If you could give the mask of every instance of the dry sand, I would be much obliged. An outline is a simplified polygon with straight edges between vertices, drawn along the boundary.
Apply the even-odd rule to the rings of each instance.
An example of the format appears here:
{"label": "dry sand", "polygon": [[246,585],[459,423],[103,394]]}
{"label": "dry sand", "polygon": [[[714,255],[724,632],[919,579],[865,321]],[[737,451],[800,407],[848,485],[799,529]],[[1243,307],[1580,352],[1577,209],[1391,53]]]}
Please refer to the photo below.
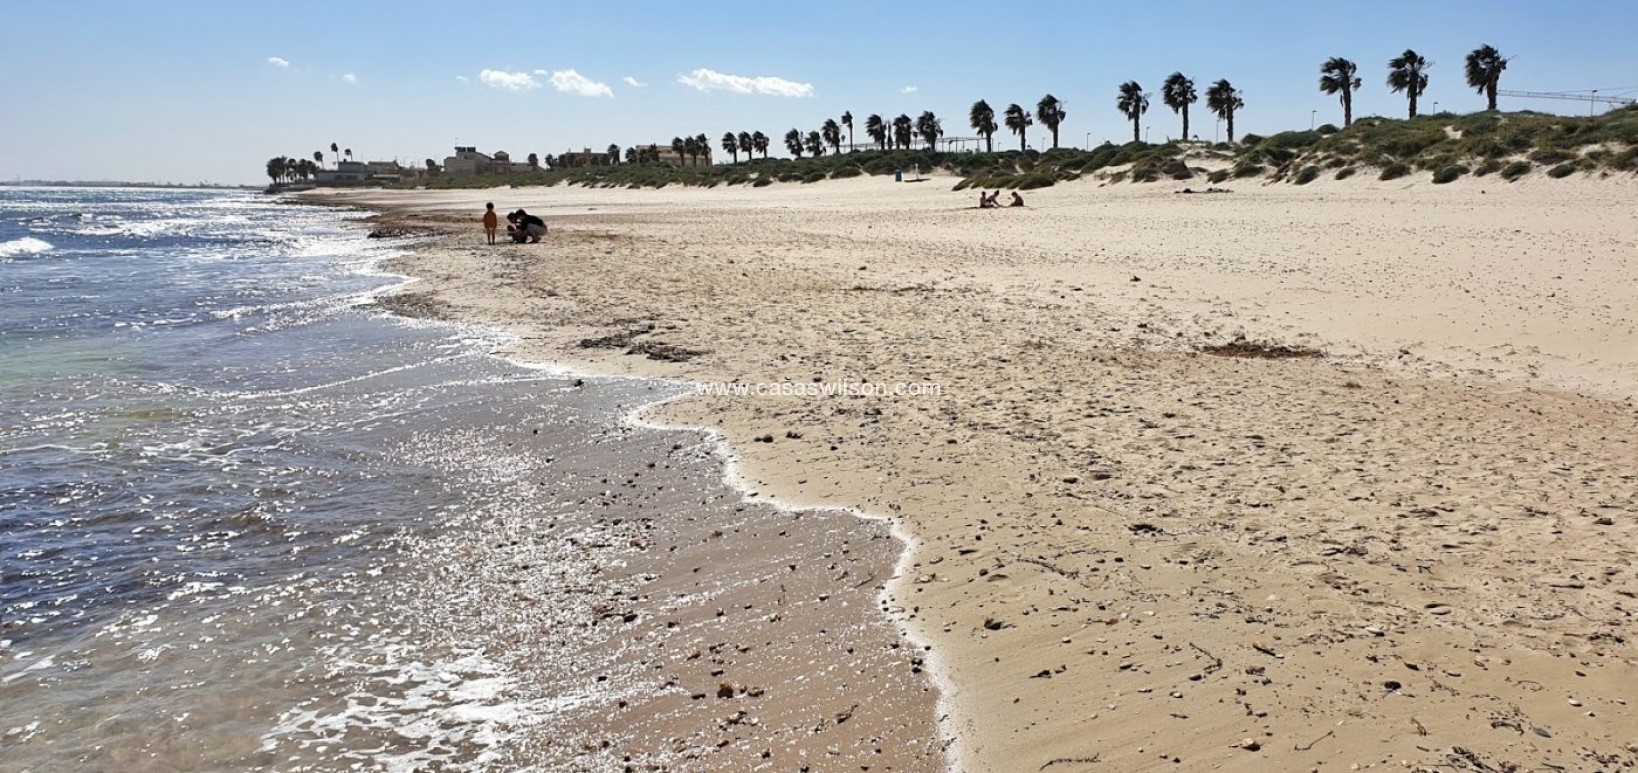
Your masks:
{"label": "dry sand", "polygon": [[[1638,584],[1638,218],[1631,181],[1319,182],[1305,187],[1240,184],[1224,195],[1176,195],[1181,186],[1073,183],[1027,194],[1027,209],[978,210],[944,178],[912,185],[867,178],[808,186],[658,191],[551,189],[346,194],[332,198],[388,211],[395,220],[461,229],[401,262],[425,311],[499,324],[518,335],[516,355],[588,369],[711,382],[938,382],[940,395],[891,397],[691,396],[648,411],[649,421],[721,431],[737,457],[744,486],[788,505],[848,507],[888,519],[912,544],[881,596],[887,615],[928,652],[944,698],[939,723],[961,771],[1469,769],[1628,770],[1638,761]],[[553,233],[539,245],[483,246],[478,220],[486,201],[546,216]],[[1265,345],[1325,357],[1216,357]]]}

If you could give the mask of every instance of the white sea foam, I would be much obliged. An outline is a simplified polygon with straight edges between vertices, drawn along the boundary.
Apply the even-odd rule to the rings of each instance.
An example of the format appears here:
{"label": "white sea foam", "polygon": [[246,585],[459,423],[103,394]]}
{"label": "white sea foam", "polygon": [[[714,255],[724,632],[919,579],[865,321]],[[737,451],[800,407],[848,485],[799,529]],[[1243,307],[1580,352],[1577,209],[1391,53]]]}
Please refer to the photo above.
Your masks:
{"label": "white sea foam", "polygon": [[19,239],[4,242],[0,242],[0,258],[10,258],[19,256],[39,254],[54,249],[54,245],[41,239],[30,237],[24,237]]}

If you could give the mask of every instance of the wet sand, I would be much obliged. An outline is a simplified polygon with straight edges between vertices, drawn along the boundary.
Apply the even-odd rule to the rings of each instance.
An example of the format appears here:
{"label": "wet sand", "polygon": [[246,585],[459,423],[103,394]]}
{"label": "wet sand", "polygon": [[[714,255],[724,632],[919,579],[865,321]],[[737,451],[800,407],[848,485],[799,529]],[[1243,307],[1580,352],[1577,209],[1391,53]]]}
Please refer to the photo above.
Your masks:
{"label": "wet sand", "polygon": [[[347,194],[404,222],[463,229],[404,260],[401,270],[426,280],[412,289],[447,315],[499,324],[517,336],[516,355],[601,371],[711,382],[938,382],[939,396],[821,398],[710,395],[675,400],[645,414],[651,421],[720,431],[735,455],[742,485],[787,504],[848,507],[889,519],[913,544],[884,593],[888,618],[931,648],[925,660],[945,690],[939,718],[958,770],[1395,769],[1620,769],[1638,759],[1634,557],[1638,554],[1638,310],[1630,181],[1282,186],[1182,197],[1161,186],[1102,188],[1083,182],[1032,193],[1026,210],[976,211],[944,181],[908,186],[865,180],[710,191],[541,190]],[[484,247],[475,221],[487,199],[545,214],[554,232],[540,245]]]}

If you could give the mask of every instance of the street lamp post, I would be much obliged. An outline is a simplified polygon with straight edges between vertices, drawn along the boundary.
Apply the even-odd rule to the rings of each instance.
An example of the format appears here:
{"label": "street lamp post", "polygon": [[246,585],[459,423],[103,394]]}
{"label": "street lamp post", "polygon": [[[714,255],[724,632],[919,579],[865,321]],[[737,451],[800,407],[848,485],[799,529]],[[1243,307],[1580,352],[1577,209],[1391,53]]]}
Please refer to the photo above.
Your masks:
{"label": "street lamp post", "polygon": [[1317,110],[1311,110],[1311,131],[1315,129],[1317,121]]}
{"label": "street lamp post", "polygon": [[1144,139],[1145,145],[1149,143],[1150,132],[1151,126],[1145,126],[1144,135]]}
{"label": "street lamp post", "polygon": [[1085,138],[1084,146],[1086,150],[1090,150],[1090,134],[1091,133],[1087,132]]}

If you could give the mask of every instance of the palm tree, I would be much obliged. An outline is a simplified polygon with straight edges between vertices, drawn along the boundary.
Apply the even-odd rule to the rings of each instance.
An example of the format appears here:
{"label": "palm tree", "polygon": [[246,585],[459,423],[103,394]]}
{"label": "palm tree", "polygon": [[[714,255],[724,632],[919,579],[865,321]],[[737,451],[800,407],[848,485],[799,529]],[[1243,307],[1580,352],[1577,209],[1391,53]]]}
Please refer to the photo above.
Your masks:
{"label": "palm tree", "polygon": [[734,133],[730,131],[725,133],[721,140],[721,146],[725,152],[730,153],[733,163],[738,164],[737,156],[739,151],[738,139]]}
{"label": "palm tree", "polygon": [[739,150],[747,156],[747,161],[752,160],[752,155],[754,148],[752,135],[748,132],[741,131],[737,138]]}
{"label": "palm tree", "polygon": [[841,141],[841,128],[835,120],[827,119],[822,126],[821,135],[825,143],[829,145],[833,149],[833,153],[839,154]]}
{"label": "palm tree", "polygon": [[704,157],[708,164],[710,163],[711,147],[709,139],[703,132],[695,136],[696,158],[695,164],[697,167],[699,157]]}
{"label": "palm tree", "polygon": [[1409,103],[1409,118],[1415,118],[1417,114],[1417,102],[1420,95],[1424,93],[1428,83],[1427,69],[1432,65],[1413,50],[1407,48],[1403,53],[1391,60],[1388,65],[1390,69],[1387,82],[1391,92],[1405,92]]}
{"label": "palm tree", "polygon": [[826,143],[824,138],[819,131],[810,131],[803,140],[803,144],[810,154],[816,158],[820,157],[824,154],[824,150]]}
{"label": "palm tree", "polygon": [[[606,150],[610,164],[613,165],[620,163],[621,151],[619,144],[611,143]],[[534,158],[534,154],[530,154],[530,162],[532,167],[535,163]]]}
{"label": "palm tree", "polygon": [[993,133],[998,130],[993,109],[984,100],[980,100],[971,106],[969,116],[970,127],[986,139],[986,153],[993,153]]}
{"label": "palm tree", "polygon": [[1502,57],[1499,51],[1487,44],[1470,52],[1466,59],[1466,80],[1468,85],[1487,97],[1488,103],[1487,110],[1493,111],[1497,110],[1497,89],[1501,73],[1505,70],[1509,60]]}
{"label": "palm tree", "polygon": [[1009,105],[1005,112],[1004,123],[1008,129],[1019,137],[1021,152],[1026,149],[1026,131],[1033,123],[1031,116],[1018,104],[1014,103]]}
{"label": "palm tree", "polygon": [[1052,148],[1056,149],[1058,145],[1059,126],[1067,116],[1062,103],[1051,94],[1047,94],[1037,105],[1036,114],[1041,123],[1049,129],[1052,135]]}
{"label": "palm tree", "polygon": [[1149,95],[1143,92],[1141,85],[1134,81],[1129,81],[1119,86],[1119,97],[1117,101],[1117,109],[1133,122],[1134,136],[1134,142],[1142,141],[1140,126],[1142,116],[1149,108]]}
{"label": "palm tree", "polygon": [[1227,79],[1221,79],[1208,88],[1206,99],[1208,108],[1220,118],[1227,122],[1227,142],[1234,143],[1234,115],[1237,110],[1244,107],[1243,100]]}
{"label": "palm tree", "polygon": [[841,118],[841,124],[847,128],[848,132],[849,153],[854,152],[855,148],[853,138],[854,124],[854,120],[850,111],[846,111]]}
{"label": "palm tree", "polygon": [[879,114],[871,114],[866,121],[866,133],[876,144],[879,149],[883,150],[887,148],[888,127]]}
{"label": "palm tree", "polygon": [[531,168],[538,168],[539,164],[539,157],[536,153],[530,152],[527,157],[527,162]]}
{"label": "palm tree", "polygon": [[1319,87],[1322,92],[1329,95],[1340,94],[1340,99],[1344,109],[1344,128],[1351,126],[1352,116],[1352,98],[1354,90],[1361,87],[1362,81],[1356,76],[1357,66],[1352,61],[1339,57],[1331,57],[1322,66]]}
{"label": "palm tree", "polygon": [[353,151],[349,148],[343,151],[348,161],[351,162],[353,155]]}
{"label": "palm tree", "polygon": [[911,120],[906,114],[902,114],[894,119],[892,127],[895,146],[909,149],[913,135],[913,125]]}
{"label": "palm tree", "polygon": [[1189,106],[1199,100],[1193,81],[1179,72],[1175,72],[1163,83],[1162,94],[1164,104],[1182,115],[1182,138],[1186,142],[1191,139],[1189,128]]}
{"label": "palm tree", "polygon": [[339,162],[339,157],[340,149],[337,143],[332,142],[330,145],[330,149],[333,157],[338,164]]}
{"label": "palm tree", "polygon": [[628,164],[633,164],[638,162],[640,153],[638,148],[634,146],[625,149],[624,156],[625,162]]}
{"label": "palm tree", "polygon": [[803,137],[801,133],[798,129],[792,128],[786,134],[784,138],[785,145],[787,149],[795,158],[800,159],[803,155]]}
{"label": "palm tree", "polygon": [[677,166],[683,166],[682,162],[686,149],[686,144],[681,137],[674,137],[670,144],[672,150],[677,158]]}
{"label": "palm tree", "polygon": [[313,159],[316,164],[322,165],[323,159],[323,154],[322,150],[320,151],[315,151],[313,155]]}
{"label": "palm tree", "polygon": [[941,123],[932,111],[925,111],[917,118],[915,131],[928,146],[929,151],[935,150],[937,141],[943,134]]}
{"label": "palm tree", "polygon": [[769,138],[760,131],[755,131],[752,135],[752,141],[754,149],[762,155],[763,159],[767,159],[767,154],[770,144]]}
{"label": "palm tree", "polygon": [[286,168],[284,157],[280,156],[269,159],[266,165],[266,172],[275,185],[276,185],[285,174]]}

